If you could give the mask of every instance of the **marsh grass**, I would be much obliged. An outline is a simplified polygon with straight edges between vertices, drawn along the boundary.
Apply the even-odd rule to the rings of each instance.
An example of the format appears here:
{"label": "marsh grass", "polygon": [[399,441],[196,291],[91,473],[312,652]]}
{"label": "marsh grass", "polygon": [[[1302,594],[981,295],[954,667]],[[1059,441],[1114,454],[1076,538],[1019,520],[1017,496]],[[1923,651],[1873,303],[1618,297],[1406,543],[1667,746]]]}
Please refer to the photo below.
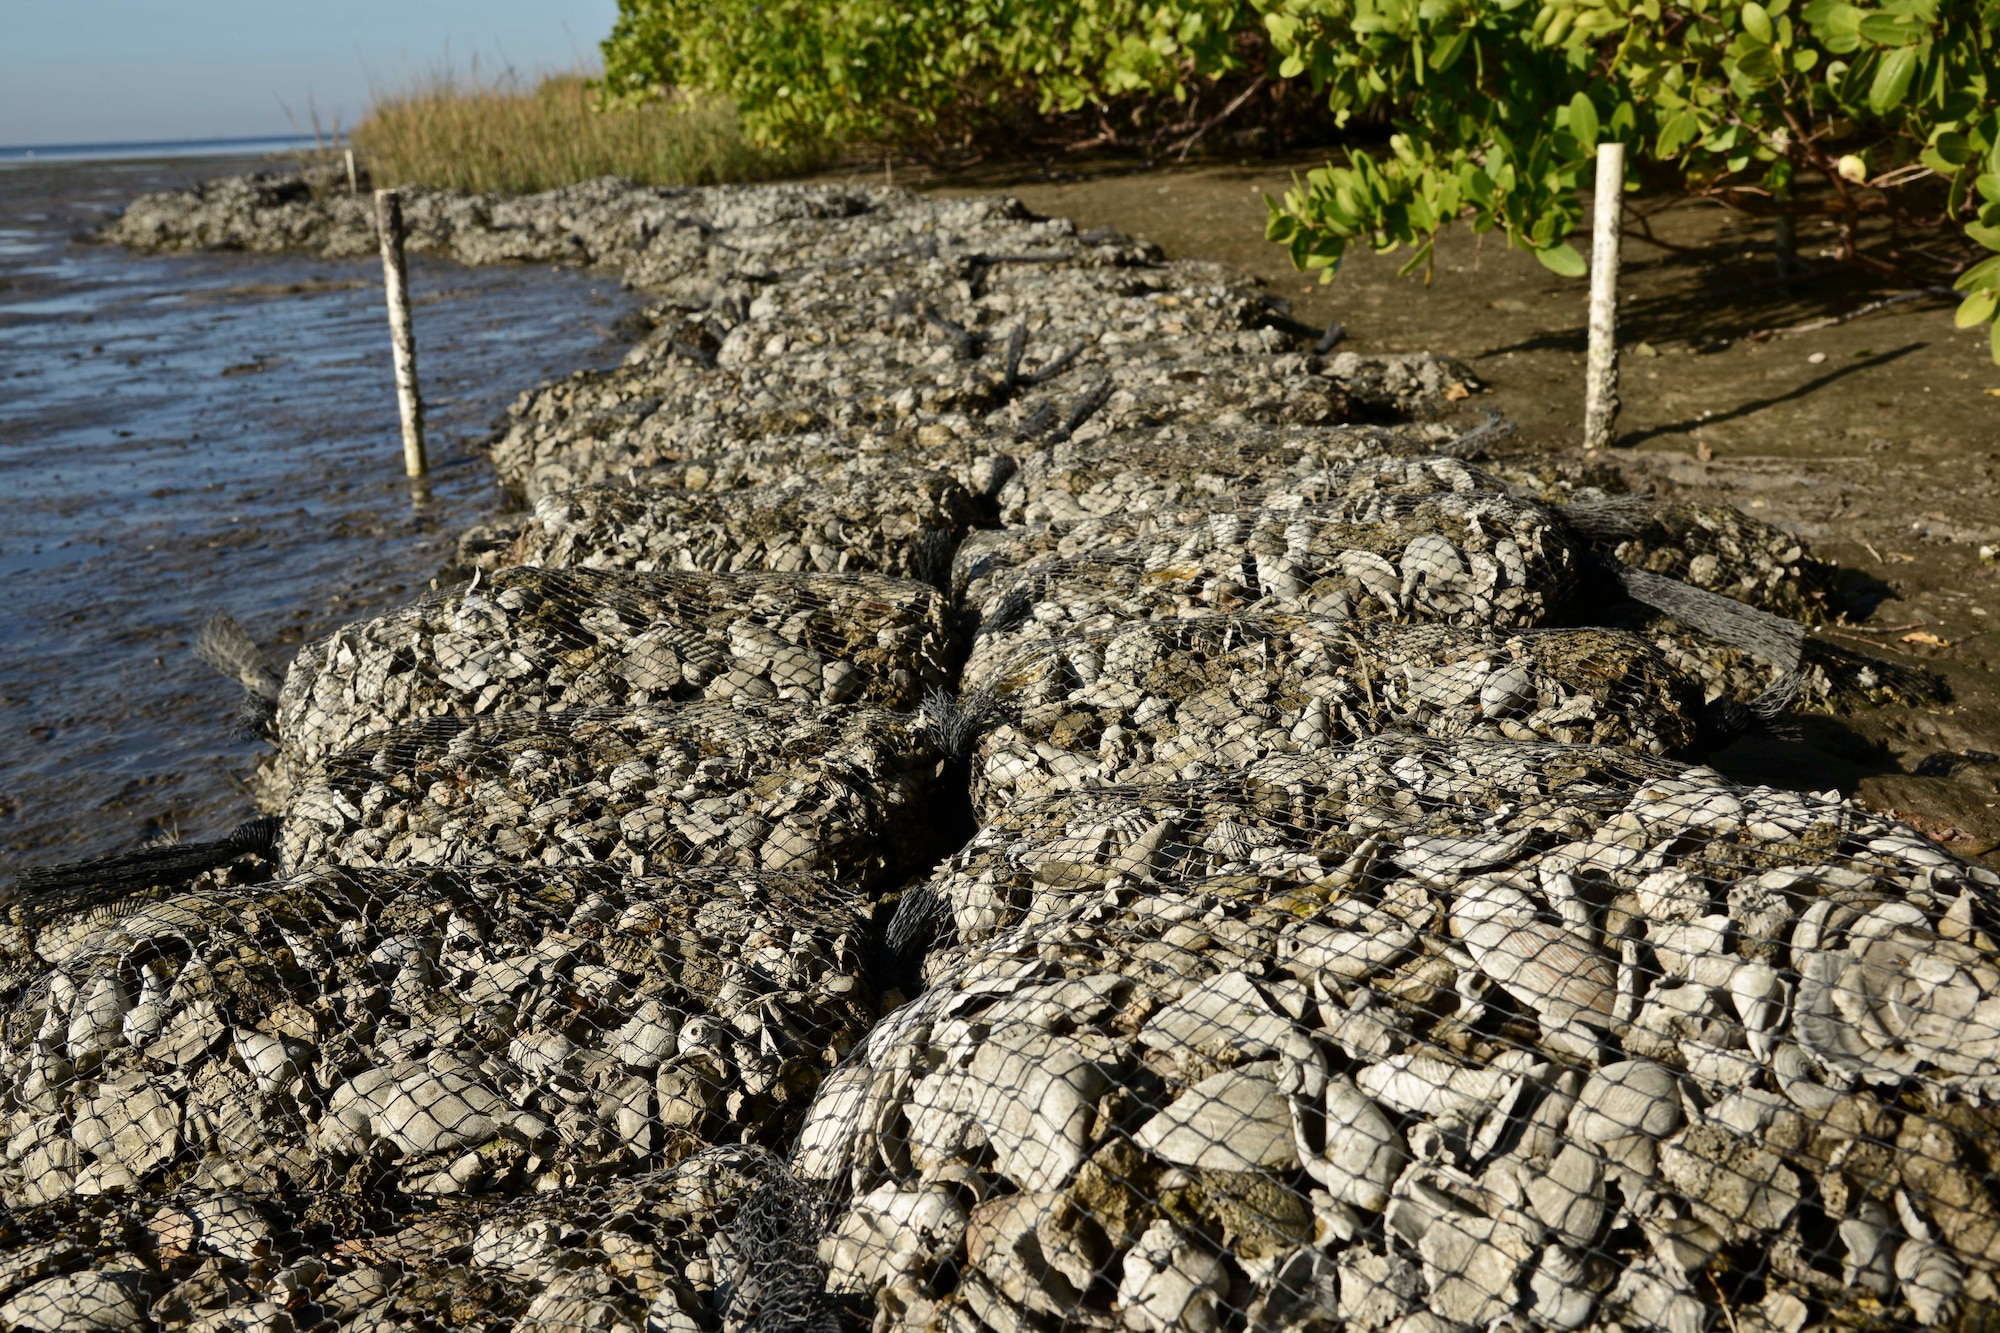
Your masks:
{"label": "marsh grass", "polygon": [[485,80],[473,76],[433,75],[399,91],[377,94],[365,119],[353,129],[350,142],[376,186],[419,184],[470,191],[533,192],[612,174],[646,184],[687,185],[766,179],[809,169],[819,158],[813,151],[775,153],[753,147],[743,136],[733,106],[669,99],[600,111],[587,77],[579,72],[553,76],[527,87],[515,79]]}

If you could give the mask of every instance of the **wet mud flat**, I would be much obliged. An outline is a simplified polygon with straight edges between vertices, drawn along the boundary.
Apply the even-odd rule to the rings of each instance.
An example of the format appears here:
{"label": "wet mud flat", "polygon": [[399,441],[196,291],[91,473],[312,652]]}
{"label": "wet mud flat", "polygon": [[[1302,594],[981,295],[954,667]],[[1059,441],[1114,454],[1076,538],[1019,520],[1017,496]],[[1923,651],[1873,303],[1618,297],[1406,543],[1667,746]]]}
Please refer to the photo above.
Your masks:
{"label": "wet mud flat", "polygon": [[[438,253],[615,264],[651,296],[650,330],[620,363],[523,394],[487,455],[519,505],[464,529],[463,579],[315,638],[283,674],[234,656],[264,740],[266,818],[229,840],[29,876],[0,931],[0,1097],[9,1116],[0,1318],[24,1328],[445,1327],[686,1330],[1453,1330],[1495,1325],[1609,1333],[1978,1326],[2000,1305],[1992,1105],[2000,1096],[2000,873],[1834,790],[1742,782],[1714,765],[1809,718],[1931,707],[1940,685],[1921,671],[1822,642],[1842,576],[1799,535],[1698,497],[1635,494],[1593,461],[1509,450],[1468,363],[1429,352],[1354,352],[1242,273],[991,196],[936,198],[857,183],[659,191],[601,182],[528,200],[418,194],[419,236]],[[133,245],[365,248],[364,213],[276,175],[141,199],[108,234]]]}
{"label": "wet mud flat", "polygon": [[616,330],[634,302],[606,275],[420,261],[414,279],[435,476],[416,504],[401,475],[377,267],[364,262],[222,253],[147,257],[80,239],[137,194],[228,169],[227,162],[11,167],[0,175],[0,561],[8,586],[0,620],[0,880],[32,862],[121,850],[163,836],[212,837],[250,813],[243,777],[256,746],[232,736],[230,697],[188,653],[196,630],[212,610],[229,610],[282,652],[351,616],[411,598],[453,557],[457,530],[491,504],[491,482],[474,447],[524,383],[615,358],[630,334]]}

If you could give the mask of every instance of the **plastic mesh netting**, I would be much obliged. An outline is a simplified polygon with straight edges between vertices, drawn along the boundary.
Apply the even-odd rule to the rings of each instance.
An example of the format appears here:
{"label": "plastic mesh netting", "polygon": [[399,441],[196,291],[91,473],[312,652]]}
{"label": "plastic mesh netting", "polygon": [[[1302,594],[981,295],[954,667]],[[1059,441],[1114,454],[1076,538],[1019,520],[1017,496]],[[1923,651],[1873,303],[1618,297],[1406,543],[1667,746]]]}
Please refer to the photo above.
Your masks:
{"label": "plastic mesh netting", "polygon": [[[462,256],[616,261],[664,302],[625,365],[525,394],[493,460],[530,509],[466,533],[460,555],[479,575],[304,647],[284,676],[223,616],[202,637],[277,748],[265,776],[273,816],[207,841],[24,875],[0,925],[0,1325],[35,1330],[513,1330],[656,1333],[1791,1333],[1983,1327],[2000,1313],[2000,876],[1838,796],[1730,783],[1699,760],[1785,708],[1925,697],[1932,683],[1808,638],[1839,584],[1790,534],[1730,510],[1629,493],[1605,466],[1503,449],[1505,422],[1437,419],[1479,385],[1443,358],[1354,355],[1236,276],[993,202],[819,186],[657,192],[601,183],[532,202],[428,197],[409,206],[423,244]],[[135,210],[131,236],[349,246],[353,209],[251,183]]]}

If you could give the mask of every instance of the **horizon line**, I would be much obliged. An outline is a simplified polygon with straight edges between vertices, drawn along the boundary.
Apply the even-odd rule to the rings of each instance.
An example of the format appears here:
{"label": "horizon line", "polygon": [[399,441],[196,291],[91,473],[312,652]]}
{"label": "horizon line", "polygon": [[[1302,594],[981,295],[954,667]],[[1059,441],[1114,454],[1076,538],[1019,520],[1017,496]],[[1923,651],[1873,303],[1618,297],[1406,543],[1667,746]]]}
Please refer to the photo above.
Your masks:
{"label": "horizon line", "polygon": [[22,157],[93,152],[138,151],[198,147],[224,148],[278,143],[287,144],[327,143],[337,147],[344,141],[344,136],[331,134],[303,134],[294,132],[237,136],[196,136],[172,139],[146,140],[120,140],[19,144],[0,144],[0,157]]}

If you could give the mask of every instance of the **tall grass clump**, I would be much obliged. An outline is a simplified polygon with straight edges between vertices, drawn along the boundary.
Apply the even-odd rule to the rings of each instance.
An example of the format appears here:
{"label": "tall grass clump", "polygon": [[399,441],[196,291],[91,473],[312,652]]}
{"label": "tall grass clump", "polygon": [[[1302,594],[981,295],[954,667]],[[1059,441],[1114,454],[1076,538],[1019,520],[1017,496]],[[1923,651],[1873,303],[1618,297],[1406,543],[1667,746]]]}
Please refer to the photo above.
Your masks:
{"label": "tall grass clump", "polygon": [[377,94],[364,120],[353,129],[350,142],[377,186],[416,184],[473,191],[533,192],[612,174],[647,184],[690,185],[772,178],[812,166],[819,153],[807,145],[776,150],[754,147],[744,136],[734,106],[717,100],[672,97],[637,105],[601,106],[586,74],[572,73],[548,77],[529,87],[513,77],[484,81],[474,75],[435,74],[399,91]]}

